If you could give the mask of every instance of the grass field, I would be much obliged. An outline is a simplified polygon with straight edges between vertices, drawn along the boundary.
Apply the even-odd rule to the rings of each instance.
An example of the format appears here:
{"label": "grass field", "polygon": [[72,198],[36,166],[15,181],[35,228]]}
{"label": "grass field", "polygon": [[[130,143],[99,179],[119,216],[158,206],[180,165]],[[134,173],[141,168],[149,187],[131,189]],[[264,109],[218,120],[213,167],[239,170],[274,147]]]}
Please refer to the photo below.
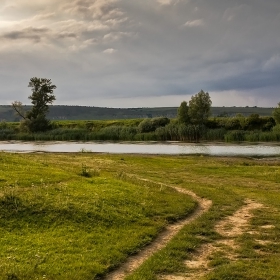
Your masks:
{"label": "grass field", "polygon": [[[212,201],[212,206],[207,212],[185,227],[163,248],[146,261],[126,279],[172,279],[182,279],[198,273],[197,279],[219,280],[230,279],[248,279],[255,280],[280,279],[280,161],[276,159],[220,158],[195,156],[160,156],[108,155],[87,153],[69,154],[14,154],[0,153],[0,160],[0,260],[0,279],[103,279],[107,274],[125,262],[128,256],[134,255],[154,240],[167,224],[173,223],[193,213],[198,205],[191,197],[176,191],[168,185],[191,190],[201,197]],[[225,236],[216,229],[218,225],[248,204],[250,200],[262,206],[250,209],[250,214],[243,215],[250,218],[240,234],[235,236]],[[204,246],[221,248],[210,251],[207,257],[207,270],[200,267],[192,267],[187,263],[201,256]],[[229,232],[234,225],[227,223]],[[233,241],[236,246],[229,246]]]}

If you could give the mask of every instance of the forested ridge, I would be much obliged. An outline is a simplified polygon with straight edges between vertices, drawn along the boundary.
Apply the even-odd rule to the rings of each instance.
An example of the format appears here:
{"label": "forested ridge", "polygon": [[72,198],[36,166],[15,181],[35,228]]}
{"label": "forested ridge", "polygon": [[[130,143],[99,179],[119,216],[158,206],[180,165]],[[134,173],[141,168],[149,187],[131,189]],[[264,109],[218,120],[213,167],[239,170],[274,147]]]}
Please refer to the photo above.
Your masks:
{"label": "forested ridge", "polygon": [[[79,106],[51,105],[47,117],[52,120],[102,120],[125,119],[145,118],[162,117],[175,118],[177,115],[177,111],[178,107],[174,107],[136,108],[111,108],[101,107]],[[243,114],[244,116],[248,116],[252,114],[258,114],[261,116],[271,116],[273,108],[252,107],[245,106],[247,107],[212,107],[211,112],[212,116],[234,116],[237,114]],[[19,121],[20,119],[15,113],[11,105],[0,105],[0,121]],[[25,105],[23,106],[26,111],[31,109],[31,105]]]}

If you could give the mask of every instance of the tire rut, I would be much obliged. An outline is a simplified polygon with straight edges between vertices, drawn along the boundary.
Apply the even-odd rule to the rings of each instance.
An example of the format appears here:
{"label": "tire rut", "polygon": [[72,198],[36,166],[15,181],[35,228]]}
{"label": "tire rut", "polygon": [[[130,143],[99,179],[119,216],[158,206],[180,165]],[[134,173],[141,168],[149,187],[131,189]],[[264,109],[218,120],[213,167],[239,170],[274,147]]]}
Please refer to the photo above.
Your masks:
{"label": "tire rut", "polygon": [[250,199],[246,199],[243,206],[230,216],[229,216],[218,222],[215,226],[215,231],[221,235],[221,239],[218,240],[210,244],[205,244],[201,246],[191,260],[185,261],[185,265],[192,270],[188,273],[185,273],[181,275],[163,275],[158,279],[163,280],[195,280],[199,279],[209,273],[212,269],[209,265],[209,258],[213,253],[218,252],[223,253],[225,257],[233,261],[238,260],[238,255],[234,252],[240,247],[236,240],[236,238],[246,232],[249,225],[250,219],[254,216],[252,211],[258,209],[265,207],[262,204]]}
{"label": "tire rut", "polygon": [[[133,272],[145,261],[155,253],[165,247],[170,240],[186,225],[190,223],[196,219],[209,209],[212,205],[212,201],[198,196],[192,191],[177,187],[165,184],[159,183],[163,186],[167,187],[172,188],[181,193],[191,196],[194,200],[198,202],[198,206],[194,212],[186,218],[166,227],[151,244],[147,246],[141,251],[137,254],[129,257],[125,263],[121,265],[118,269],[108,274],[104,279],[107,280],[122,280]],[[153,181],[141,178],[136,178],[143,181],[155,183]]]}

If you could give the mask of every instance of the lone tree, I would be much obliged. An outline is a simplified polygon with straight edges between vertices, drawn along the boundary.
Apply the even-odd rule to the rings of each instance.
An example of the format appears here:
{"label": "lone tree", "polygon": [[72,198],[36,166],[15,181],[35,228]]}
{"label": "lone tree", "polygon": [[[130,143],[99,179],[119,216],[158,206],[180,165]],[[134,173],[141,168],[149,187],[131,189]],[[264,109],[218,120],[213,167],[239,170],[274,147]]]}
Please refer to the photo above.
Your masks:
{"label": "lone tree", "polygon": [[212,102],[208,92],[205,93],[202,89],[200,92],[193,96],[192,96],[190,101],[189,102],[189,116],[192,123],[199,124],[204,124],[210,115],[210,113]]}
{"label": "lone tree", "polygon": [[31,110],[25,113],[22,109],[22,103],[18,101],[13,102],[12,105],[18,115],[24,119],[23,126],[27,128],[31,132],[45,131],[50,129],[50,121],[46,117],[47,112],[48,114],[49,108],[48,104],[52,104],[56,98],[53,94],[54,89],[56,89],[56,86],[52,84],[51,79],[32,77],[27,87],[31,87],[32,93],[28,98],[30,99],[33,106]]}
{"label": "lone tree", "polygon": [[278,125],[279,123],[280,125],[280,101],[278,104],[278,108],[277,106],[273,111],[273,117]]}
{"label": "lone tree", "polygon": [[184,124],[188,124],[190,121],[189,112],[188,112],[189,110],[188,105],[186,101],[183,101],[178,109],[177,114],[178,122]]}

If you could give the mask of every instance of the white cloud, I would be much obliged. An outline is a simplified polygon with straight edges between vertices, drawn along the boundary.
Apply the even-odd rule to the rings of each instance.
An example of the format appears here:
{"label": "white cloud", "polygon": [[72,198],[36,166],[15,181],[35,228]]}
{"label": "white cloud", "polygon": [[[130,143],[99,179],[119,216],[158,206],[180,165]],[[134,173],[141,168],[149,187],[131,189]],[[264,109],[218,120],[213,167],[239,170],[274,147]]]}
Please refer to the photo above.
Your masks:
{"label": "white cloud", "polygon": [[161,5],[170,5],[172,2],[172,0],[157,0],[157,2]]}
{"label": "white cloud", "polygon": [[188,21],[182,26],[189,27],[196,27],[203,26],[205,24],[203,20],[202,19],[198,19],[196,20]]}
{"label": "white cloud", "polygon": [[132,34],[128,32],[111,32],[109,33],[104,35],[103,38],[106,41],[117,41],[123,38],[124,37],[130,37],[134,34]]}
{"label": "white cloud", "polygon": [[116,52],[117,52],[117,50],[112,48],[109,48],[105,50],[102,52],[108,54],[112,54]]}
{"label": "white cloud", "polygon": [[[161,5],[162,6],[167,6],[174,5],[174,6],[180,3],[182,0],[157,0],[157,3]],[[188,2],[188,0],[184,0],[184,2]]]}

